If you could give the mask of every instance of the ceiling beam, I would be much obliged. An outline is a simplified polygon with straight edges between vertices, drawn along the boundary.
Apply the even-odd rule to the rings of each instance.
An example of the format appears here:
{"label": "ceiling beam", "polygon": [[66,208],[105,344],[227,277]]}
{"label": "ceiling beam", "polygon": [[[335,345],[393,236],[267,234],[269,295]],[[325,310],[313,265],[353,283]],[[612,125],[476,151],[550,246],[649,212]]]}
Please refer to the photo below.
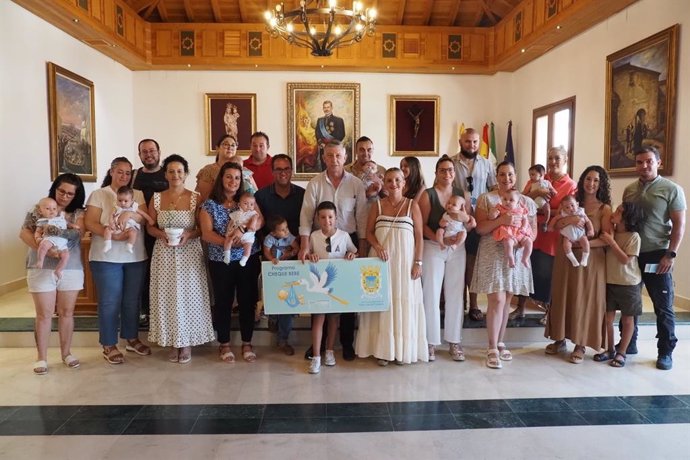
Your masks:
{"label": "ceiling beam", "polygon": [[188,22],[195,22],[195,16],[192,5],[191,0],[184,0],[184,4],[185,14],[187,18]]}
{"label": "ceiling beam", "polygon": [[148,20],[151,15],[161,1],[162,0],[153,0],[148,6],[146,10],[141,16],[144,20]]}
{"label": "ceiling beam", "polygon": [[134,10],[138,13],[139,13],[149,7],[154,3],[156,3],[156,0],[126,0],[126,3]]}
{"label": "ceiling beam", "polygon": [[398,25],[402,25],[403,23],[404,15],[406,4],[406,0],[399,0],[399,4],[398,13],[395,24]]}
{"label": "ceiling beam", "polygon": [[461,2],[461,0],[454,0],[451,5],[446,26],[454,26],[455,22],[456,22],[459,11],[459,7]]}
{"label": "ceiling beam", "polygon": [[158,11],[161,18],[163,22],[169,22],[169,19],[167,9],[163,0],[162,0],[158,2]]}
{"label": "ceiling beam", "polygon": [[423,18],[423,24],[425,25],[429,25],[432,13],[433,7],[433,0],[426,0],[425,3],[425,8],[426,10],[425,15]]}
{"label": "ceiling beam", "polygon": [[481,3],[482,9],[486,14],[490,21],[491,21],[492,25],[494,25],[498,22],[500,18],[497,18],[496,16],[489,7],[486,2],[486,0],[481,0]]}
{"label": "ceiling beam", "polygon": [[219,4],[218,0],[210,0],[212,10],[215,22],[219,23],[223,22]]}
{"label": "ceiling beam", "polygon": [[245,22],[246,14],[246,6],[244,2],[244,0],[239,0],[238,4],[239,8],[240,18],[240,22],[243,23]]}

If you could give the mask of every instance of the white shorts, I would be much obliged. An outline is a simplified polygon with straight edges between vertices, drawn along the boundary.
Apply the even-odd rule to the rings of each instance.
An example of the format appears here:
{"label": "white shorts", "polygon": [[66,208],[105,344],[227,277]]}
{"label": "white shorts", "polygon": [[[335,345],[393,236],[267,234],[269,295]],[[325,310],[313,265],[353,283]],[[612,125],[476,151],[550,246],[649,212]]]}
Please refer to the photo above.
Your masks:
{"label": "white shorts", "polygon": [[31,293],[37,293],[59,291],[79,291],[83,289],[84,283],[84,274],[83,270],[64,270],[61,279],[57,280],[54,274],[54,270],[48,269],[27,269],[27,279],[28,291]]}

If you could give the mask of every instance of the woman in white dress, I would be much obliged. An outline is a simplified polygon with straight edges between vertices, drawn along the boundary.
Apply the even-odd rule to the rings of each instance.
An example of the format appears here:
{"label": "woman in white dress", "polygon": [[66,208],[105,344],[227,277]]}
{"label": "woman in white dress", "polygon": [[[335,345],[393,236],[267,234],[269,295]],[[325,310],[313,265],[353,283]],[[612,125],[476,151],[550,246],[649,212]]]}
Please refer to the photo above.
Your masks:
{"label": "woman in white dress", "polygon": [[422,240],[422,219],[419,207],[414,201],[403,196],[405,181],[402,171],[397,168],[390,168],[384,176],[384,188],[389,195],[371,207],[368,218],[367,239],[371,246],[370,256],[376,256],[388,263],[390,274],[390,307],[389,311],[365,313],[360,314],[360,321],[355,350],[357,355],[362,358],[372,356],[376,357],[380,365],[385,366],[391,361],[401,364],[428,360],[428,350],[426,338],[426,326],[421,283],[423,245]]}
{"label": "woman in white dress", "polygon": [[[215,340],[211,318],[207,277],[196,217],[198,205],[199,193],[186,189],[184,183],[189,171],[187,161],[179,155],[171,155],[164,160],[163,167],[169,186],[167,190],[154,194],[149,211],[156,225],[148,227],[148,232],[156,238],[151,265],[150,302],[151,306],[149,340],[165,347],[173,347],[169,356],[169,361],[184,364],[191,361],[191,347]],[[183,228],[179,243],[171,242],[166,232],[168,228]]]}

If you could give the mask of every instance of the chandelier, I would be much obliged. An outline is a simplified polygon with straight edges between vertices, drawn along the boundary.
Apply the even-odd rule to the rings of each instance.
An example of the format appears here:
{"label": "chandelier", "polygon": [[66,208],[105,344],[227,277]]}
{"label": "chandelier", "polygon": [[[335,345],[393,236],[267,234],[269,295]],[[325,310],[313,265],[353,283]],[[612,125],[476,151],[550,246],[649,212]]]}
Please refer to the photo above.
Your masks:
{"label": "chandelier", "polygon": [[282,2],[276,5],[273,11],[266,11],[264,15],[267,23],[266,28],[273,38],[281,37],[289,43],[294,45],[311,49],[311,54],[315,56],[330,56],[335,48],[354,44],[361,41],[365,33],[370,36],[374,34],[376,18],[376,10],[372,8],[364,8],[361,1],[353,1],[351,10],[337,6],[337,0],[300,0],[300,7],[292,11],[286,12]]}

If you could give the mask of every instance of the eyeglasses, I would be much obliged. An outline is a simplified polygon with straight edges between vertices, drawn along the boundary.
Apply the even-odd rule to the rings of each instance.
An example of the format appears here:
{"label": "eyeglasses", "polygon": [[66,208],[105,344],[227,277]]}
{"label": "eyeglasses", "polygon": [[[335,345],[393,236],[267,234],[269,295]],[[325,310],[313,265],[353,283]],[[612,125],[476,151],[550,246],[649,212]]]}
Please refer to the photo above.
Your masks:
{"label": "eyeglasses", "polygon": [[326,243],[326,252],[330,253],[332,248],[331,245],[331,237],[327,237],[325,241]]}
{"label": "eyeglasses", "polygon": [[474,189],[473,182],[473,178],[472,176],[468,176],[466,179],[467,183],[467,189],[469,193],[472,193]]}
{"label": "eyeglasses", "polygon": [[287,167],[283,168],[275,168],[274,167],[273,172],[278,174],[285,173],[290,173],[288,172],[292,171],[292,167]]}
{"label": "eyeglasses", "polygon": [[447,173],[449,174],[454,172],[455,168],[453,167],[449,167],[451,168],[440,168],[437,170],[439,174]]}
{"label": "eyeglasses", "polygon": [[71,197],[70,198],[75,196],[75,193],[73,192],[68,192],[59,188],[55,190],[57,191],[56,192],[62,196],[69,197]]}
{"label": "eyeglasses", "polygon": [[232,143],[224,142],[219,145],[222,147],[233,148],[237,148],[238,145],[236,143]]}

